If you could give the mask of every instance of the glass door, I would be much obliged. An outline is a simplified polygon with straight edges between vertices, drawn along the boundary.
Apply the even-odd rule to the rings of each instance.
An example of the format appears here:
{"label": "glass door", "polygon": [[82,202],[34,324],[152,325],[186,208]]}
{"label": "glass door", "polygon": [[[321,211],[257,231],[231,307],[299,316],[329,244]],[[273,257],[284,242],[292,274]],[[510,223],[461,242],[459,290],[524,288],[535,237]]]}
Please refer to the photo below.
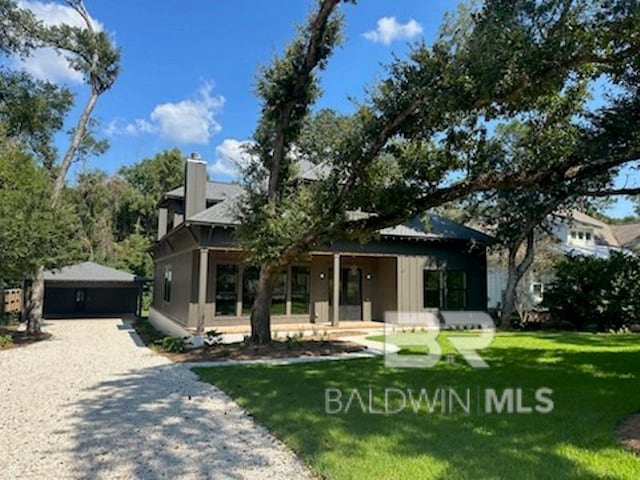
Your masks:
{"label": "glass door", "polygon": [[[339,297],[339,312],[340,320],[362,320],[362,269],[351,267],[349,268],[342,268],[340,274]],[[333,271],[329,270],[329,304],[332,305],[333,301]]]}

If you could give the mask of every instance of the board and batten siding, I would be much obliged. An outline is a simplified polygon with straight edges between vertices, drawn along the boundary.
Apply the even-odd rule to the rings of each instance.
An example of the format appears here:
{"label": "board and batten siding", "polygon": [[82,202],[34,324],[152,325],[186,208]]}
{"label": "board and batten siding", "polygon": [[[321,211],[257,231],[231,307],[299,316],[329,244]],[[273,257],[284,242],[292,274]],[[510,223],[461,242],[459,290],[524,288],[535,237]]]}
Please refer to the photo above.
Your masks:
{"label": "board and batten siding", "polygon": [[441,255],[420,256],[416,255],[401,255],[397,257],[397,287],[398,311],[409,312],[425,310],[423,294],[424,284],[423,273],[425,269],[444,270],[463,270],[466,275],[466,309],[483,311],[487,309],[487,284],[486,257],[483,251],[469,252],[445,252]]}

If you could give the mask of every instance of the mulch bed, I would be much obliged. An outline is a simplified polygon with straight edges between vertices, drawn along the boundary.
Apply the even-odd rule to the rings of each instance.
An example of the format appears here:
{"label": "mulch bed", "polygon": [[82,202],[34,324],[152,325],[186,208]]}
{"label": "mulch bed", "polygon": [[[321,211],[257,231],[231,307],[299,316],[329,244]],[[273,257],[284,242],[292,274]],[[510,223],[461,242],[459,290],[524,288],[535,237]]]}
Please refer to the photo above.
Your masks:
{"label": "mulch bed", "polygon": [[[175,362],[194,362],[238,360],[274,359],[292,357],[327,356],[365,351],[367,347],[351,342],[339,341],[335,334],[298,337],[291,339],[276,338],[269,345],[252,345],[241,342],[228,344],[221,344],[189,350],[183,353],[173,353],[161,351],[154,342],[164,337],[162,333],[156,331],[147,321],[133,323],[136,331],[146,345]],[[364,332],[353,331],[351,332],[341,332],[341,335],[358,335]]]}
{"label": "mulch bed", "polygon": [[23,347],[41,341],[49,339],[52,334],[44,332],[37,336],[28,335],[23,331],[18,331],[18,325],[2,325],[0,328],[0,335],[9,335],[13,338],[13,343],[0,348],[0,351],[14,348]]}
{"label": "mulch bed", "polygon": [[628,418],[618,429],[617,433],[620,440],[624,447],[636,454],[640,456],[640,414],[635,414]]}
{"label": "mulch bed", "polygon": [[334,340],[321,340],[309,338],[292,342],[280,341],[276,340],[267,345],[248,345],[240,343],[223,344],[189,350],[183,353],[162,353],[175,362],[193,362],[239,360],[274,359],[292,357],[304,357],[327,356],[348,353],[361,352],[367,348],[354,343]]}

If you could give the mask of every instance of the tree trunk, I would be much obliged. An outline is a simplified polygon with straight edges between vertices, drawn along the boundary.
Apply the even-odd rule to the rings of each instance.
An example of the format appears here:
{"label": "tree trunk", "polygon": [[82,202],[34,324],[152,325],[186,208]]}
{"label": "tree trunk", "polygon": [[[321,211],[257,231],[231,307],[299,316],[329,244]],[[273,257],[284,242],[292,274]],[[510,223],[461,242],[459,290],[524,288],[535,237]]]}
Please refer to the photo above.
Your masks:
{"label": "tree trunk", "polygon": [[52,194],[52,204],[55,206],[59,200],[65,183],[65,179],[73,159],[79,147],[86,132],[86,129],[89,119],[99,97],[99,93],[92,89],[92,93],[87,102],[76,125],[70,144],[62,160],[59,171],[57,173]]}
{"label": "tree trunk", "polygon": [[251,334],[250,341],[254,344],[267,344],[271,342],[271,308],[272,296],[276,278],[275,270],[269,266],[261,266],[260,271],[257,295],[252,307],[251,316]]}
{"label": "tree trunk", "polygon": [[508,275],[507,284],[502,299],[502,309],[500,317],[501,323],[500,325],[502,329],[507,330],[511,328],[511,320],[516,304],[516,294],[519,283],[532,264],[535,250],[534,245],[534,231],[533,229],[528,232],[526,237],[527,243],[525,255],[521,263],[518,264],[516,258],[518,250],[522,244],[522,240],[516,242],[510,246],[508,260]]}
{"label": "tree trunk", "polygon": [[29,298],[27,333],[30,335],[39,335],[41,332],[41,327],[43,310],[44,288],[44,267],[39,267],[35,275],[31,288]]}
{"label": "tree trunk", "polygon": [[[51,205],[55,208],[60,201],[65,183],[65,179],[73,159],[85,133],[87,124],[99,96],[97,92],[93,90],[78,121],[70,144],[64,156],[59,169],[56,175],[51,197]],[[39,334],[41,330],[42,317],[44,297],[44,267],[39,267],[33,281],[32,290],[30,297],[28,332],[34,334]]]}

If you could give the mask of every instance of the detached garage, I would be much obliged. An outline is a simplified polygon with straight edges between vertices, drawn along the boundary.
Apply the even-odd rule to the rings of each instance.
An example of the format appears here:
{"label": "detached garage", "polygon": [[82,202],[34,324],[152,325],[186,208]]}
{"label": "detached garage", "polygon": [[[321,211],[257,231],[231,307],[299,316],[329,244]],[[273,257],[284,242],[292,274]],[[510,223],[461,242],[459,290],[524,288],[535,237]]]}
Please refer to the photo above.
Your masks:
{"label": "detached garage", "polygon": [[87,262],[45,272],[44,317],[67,316],[98,316],[118,314],[132,314],[140,316],[142,287],[144,283],[144,279],[133,274],[115,269],[91,262]]}

